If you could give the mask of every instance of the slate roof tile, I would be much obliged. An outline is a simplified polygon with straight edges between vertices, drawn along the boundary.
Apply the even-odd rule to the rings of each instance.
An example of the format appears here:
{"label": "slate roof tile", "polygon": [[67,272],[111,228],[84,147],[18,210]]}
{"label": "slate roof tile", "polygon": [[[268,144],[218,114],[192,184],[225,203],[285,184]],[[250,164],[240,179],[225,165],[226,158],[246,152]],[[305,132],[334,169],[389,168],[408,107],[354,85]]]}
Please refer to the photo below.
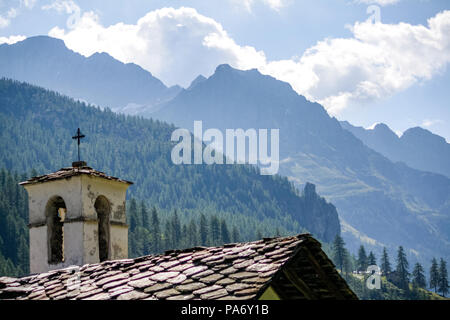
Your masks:
{"label": "slate roof tile", "polygon": [[245,272],[239,272],[230,274],[229,277],[235,279],[242,280],[240,279],[251,278],[259,275],[255,272],[249,272],[243,271]]}
{"label": "slate roof tile", "polygon": [[143,278],[141,279],[140,279],[128,282],[128,285],[135,288],[141,289],[152,286],[152,285],[156,284],[156,282],[147,278]]}
{"label": "slate roof tile", "polygon": [[62,168],[56,172],[44,175],[33,177],[25,181],[20,183],[20,185],[25,185],[55,180],[66,179],[74,176],[83,175],[81,174],[87,175],[104,178],[109,180],[121,182],[129,184],[133,184],[132,182],[108,175],[103,172],[99,171],[87,166],[83,166],[79,167],[70,167]]}
{"label": "slate roof tile", "polygon": [[118,296],[117,299],[118,300],[138,300],[143,299],[149,297],[149,295],[142,292],[136,291],[129,291]]}
{"label": "slate roof tile", "polygon": [[198,295],[204,294],[213,291],[215,291],[222,288],[221,286],[217,285],[213,285],[211,286],[205,286],[204,288],[200,289],[194,291],[193,294]]}
{"label": "slate roof tile", "polygon": [[183,274],[178,274],[176,277],[170,278],[166,281],[172,284],[179,284],[183,282],[187,279],[187,276]]}
{"label": "slate roof tile", "polygon": [[222,288],[214,291],[203,294],[199,297],[203,300],[216,299],[227,296],[228,295],[228,291],[227,290]]}
{"label": "slate roof tile", "polygon": [[196,280],[207,277],[208,276],[214,274],[214,271],[212,270],[207,270],[203,271],[199,273],[193,274],[191,277],[191,278]]}
{"label": "slate roof tile", "polygon": [[[131,291],[133,291],[133,288],[129,287],[125,287],[118,290],[113,291],[109,291],[110,296],[111,298],[115,298],[120,296]],[[146,296],[148,296],[147,294]]]}
{"label": "slate roof tile", "polygon": [[248,267],[254,264],[254,260],[253,259],[249,259],[241,262],[235,263],[233,264],[233,268],[238,269],[243,269]]}
{"label": "slate roof tile", "polygon": [[192,267],[194,267],[194,265],[190,263],[182,263],[184,264],[180,264],[174,267],[170,267],[172,268],[168,269],[168,271],[174,271],[181,272]]}
{"label": "slate roof tile", "polygon": [[190,293],[200,289],[206,287],[206,284],[199,282],[192,282],[194,283],[187,284],[183,284],[176,287],[176,289],[183,293]]}
{"label": "slate roof tile", "polygon": [[144,292],[147,293],[152,293],[164,290],[165,289],[170,288],[172,285],[169,283],[158,283],[144,289]]}
{"label": "slate roof tile", "polygon": [[213,272],[213,273],[205,277],[201,277],[199,280],[204,283],[209,284],[213,284],[215,283],[224,277],[223,275],[219,274],[217,274]]}
{"label": "slate roof tile", "polygon": [[195,296],[193,295],[175,295],[177,296],[172,296],[167,298],[167,300],[191,300],[195,298]]}
{"label": "slate roof tile", "polygon": [[236,282],[235,280],[228,278],[224,278],[216,282],[216,284],[224,286],[224,285],[228,285]]}
{"label": "slate roof tile", "polygon": [[235,283],[233,284],[227,285],[225,288],[227,291],[231,293],[237,291],[249,288],[253,287],[251,286],[253,285],[242,283]]}
{"label": "slate roof tile", "polygon": [[231,267],[227,268],[223,270],[222,269],[219,273],[223,275],[227,275],[232,274],[237,272],[237,268],[236,270],[234,267]]}
{"label": "slate roof tile", "polygon": [[151,276],[150,277],[151,280],[161,282],[167,281],[168,279],[173,278],[179,275],[179,272],[159,272],[161,273],[157,273]]}
{"label": "slate roof tile", "polygon": [[183,273],[189,276],[191,276],[199,273],[204,271],[208,269],[208,267],[206,266],[195,266],[193,267],[192,267],[183,271]]}
{"label": "slate roof tile", "polygon": [[118,287],[124,284],[126,284],[128,283],[128,279],[123,279],[121,280],[110,282],[104,285],[103,288],[105,290],[110,290],[116,287]]}
{"label": "slate roof tile", "polygon": [[181,293],[177,290],[172,288],[170,289],[169,289],[157,292],[154,294],[156,298],[161,299],[165,299],[171,296],[175,296],[180,294]]}

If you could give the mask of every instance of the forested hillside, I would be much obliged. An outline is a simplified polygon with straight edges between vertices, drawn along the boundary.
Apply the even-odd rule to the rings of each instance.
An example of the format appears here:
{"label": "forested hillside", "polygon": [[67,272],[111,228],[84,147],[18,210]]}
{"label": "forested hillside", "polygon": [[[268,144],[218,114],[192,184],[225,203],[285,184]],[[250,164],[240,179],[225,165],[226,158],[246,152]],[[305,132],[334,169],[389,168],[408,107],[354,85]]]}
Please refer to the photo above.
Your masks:
{"label": "forested hillside", "polygon": [[[305,195],[300,194],[287,179],[279,176],[261,176],[257,168],[239,165],[228,166],[222,165],[209,166],[205,165],[178,166],[171,163],[170,154],[173,144],[169,139],[174,127],[161,122],[135,117],[118,115],[108,110],[101,110],[31,85],[3,79],[0,84],[0,166],[12,172],[27,173],[21,178],[29,177],[33,169],[40,174],[48,173],[69,165],[76,157],[76,143],[70,138],[79,126],[87,136],[81,148],[82,159],[94,168],[134,182],[129,192],[129,196],[145,203],[149,208],[155,207],[162,216],[161,233],[166,229],[166,220],[173,216],[175,208],[181,222],[199,224],[202,214],[206,217],[210,227],[212,216],[216,216],[220,224],[226,220],[227,228],[233,235],[233,228],[241,241],[254,239],[258,236],[269,236],[277,234],[299,233],[305,229],[324,241],[331,241],[340,230],[336,209],[316,194],[314,185],[307,185]],[[3,215],[12,219],[18,215],[27,221],[25,212],[16,213],[12,210]],[[221,235],[212,238],[214,243],[223,239]],[[140,227],[143,222],[142,217],[138,219]],[[9,240],[4,245],[12,245]],[[165,247],[170,249],[170,241]],[[136,249],[135,254],[143,252]],[[176,247],[183,245],[175,242]],[[10,199],[13,205],[18,203]]]}
{"label": "forested hillside", "polygon": [[1,168],[0,173],[0,276],[5,275],[18,276],[27,274],[29,270],[29,250],[29,241],[27,224],[28,218],[28,200],[26,191],[18,185],[18,181],[26,177],[24,175],[12,174]]}

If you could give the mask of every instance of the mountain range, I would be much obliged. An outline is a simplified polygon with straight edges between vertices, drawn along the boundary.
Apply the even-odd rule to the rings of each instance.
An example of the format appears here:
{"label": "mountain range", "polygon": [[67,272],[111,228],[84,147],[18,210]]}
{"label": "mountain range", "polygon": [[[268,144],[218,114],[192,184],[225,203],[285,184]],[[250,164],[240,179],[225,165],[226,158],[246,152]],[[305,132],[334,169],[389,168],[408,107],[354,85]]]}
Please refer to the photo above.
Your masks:
{"label": "mountain range", "polygon": [[400,161],[415,169],[438,173],[450,177],[450,146],[444,138],[432,133],[428,130],[418,127],[411,128],[407,130],[399,137],[386,125],[382,123],[377,124],[373,129],[367,129],[360,127],[353,126],[348,121],[342,121],[341,126],[352,133],[369,147],[377,151],[393,161]]}
{"label": "mountain range", "polygon": [[[311,102],[295,92],[289,84],[261,74],[257,69],[244,71],[235,69],[227,65],[220,65],[210,77],[198,76],[187,89],[165,87],[147,72],[134,65],[125,65],[104,54],[85,58],[68,50],[61,41],[45,37],[37,37],[14,44],[0,46],[0,61],[9,61],[0,65],[0,75],[37,84],[56,91],[122,112],[127,112],[127,108],[134,103],[139,106],[129,112],[171,123],[191,130],[194,120],[203,120],[203,128],[232,129],[264,128],[280,130],[280,174],[286,176],[299,188],[303,188],[308,181],[314,183],[319,193],[336,206],[345,239],[350,250],[355,252],[361,243],[379,253],[383,245],[392,251],[401,244],[405,247],[411,258],[426,262],[433,256],[450,257],[450,180],[445,174],[444,166],[432,170],[405,161],[406,153],[396,158],[388,150],[389,138],[378,145],[369,143],[358,131],[330,116],[321,105]],[[90,77],[101,77],[90,73],[105,73],[105,63],[118,66],[117,73],[102,76],[101,80],[91,81]],[[142,71],[143,78],[129,79],[134,73],[123,73],[129,68]],[[89,60],[95,60],[90,68],[70,71],[74,64],[81,65],[87,64]],[[450,162],[446,154],[439,155],[436,147],[433,151],[442,162]],[[413,134],[409,143],[419,145],[415,140],[429,135]],[[61,57],[57,65],[52,62],[53,56]],[[31,76],[27,75],[23,65],[29,66]],[[86,86],[81,86],[78,79],[86,79]],[[64,83],[67,88],[58,88],[59,83]],[[70,93],[72,86],[80,91]],[[422,145],[431,146],[425,138]],[[106,88],[97,94],[97,87]],[[127,83],[140,84],[132,88]],[[30,48],[39,53],[30,54]]]}

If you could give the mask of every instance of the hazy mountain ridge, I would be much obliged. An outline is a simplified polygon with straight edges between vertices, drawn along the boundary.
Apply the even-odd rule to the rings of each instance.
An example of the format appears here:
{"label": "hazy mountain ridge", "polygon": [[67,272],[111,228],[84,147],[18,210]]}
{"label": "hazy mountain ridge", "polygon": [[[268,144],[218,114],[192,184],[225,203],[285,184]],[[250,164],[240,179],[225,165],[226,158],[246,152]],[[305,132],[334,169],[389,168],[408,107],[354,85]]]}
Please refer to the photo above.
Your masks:
{"label": "hazy mountain ridge", "polygon": [[158,79],[153,77],[151,73],[132,63],[125,64],[113,58],[106,53],[96,53],[88,57],[83,56],[68,49],[62,40],[45,36],[29,37],[23,41],[10,45],[6,44],[0,45],[0,76],[26,82],[50,89],[83,101],[120,111],[128,105],[133,104],[148,106],[154,105],[170,99],[178,93],[181,88],[177,86],[168,88]]}
{"label": "hazy mountain ridge", "polygon": [[450,144],[442,137],[420,127],[411,128],[407,130],[399,137],[386,125],[381,123],[376,125],[373,129],[367,129],[355,126],[346,121],[341,121],[342,127],[353,134],[369,147],[382,154],[393,161],[399,161],[403,162],[409,166],[416,169],[438,173],[450,177]]}

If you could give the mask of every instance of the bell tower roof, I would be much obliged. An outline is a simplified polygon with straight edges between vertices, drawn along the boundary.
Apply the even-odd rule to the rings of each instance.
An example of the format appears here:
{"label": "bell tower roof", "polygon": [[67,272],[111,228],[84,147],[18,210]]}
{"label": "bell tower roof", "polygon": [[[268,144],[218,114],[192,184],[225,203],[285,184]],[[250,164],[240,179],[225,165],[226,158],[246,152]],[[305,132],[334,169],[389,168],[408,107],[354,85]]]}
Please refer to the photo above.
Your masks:
{"label": "bell tower roof", "polygon": [[44,175],[33,177],[25,181],[20,183],[20,185],[24,186],[32,184],[42,183],[62,179],[66,179],[74,176],[85,175],[91,176],[124,183],[132,186],[133,182],[125,180],[105,174],[104,172],[98,171],[88,166],[86,162],[82,161],[76,161],[78,162],[73,162],[71,167],[62,168],[56,172]]}

